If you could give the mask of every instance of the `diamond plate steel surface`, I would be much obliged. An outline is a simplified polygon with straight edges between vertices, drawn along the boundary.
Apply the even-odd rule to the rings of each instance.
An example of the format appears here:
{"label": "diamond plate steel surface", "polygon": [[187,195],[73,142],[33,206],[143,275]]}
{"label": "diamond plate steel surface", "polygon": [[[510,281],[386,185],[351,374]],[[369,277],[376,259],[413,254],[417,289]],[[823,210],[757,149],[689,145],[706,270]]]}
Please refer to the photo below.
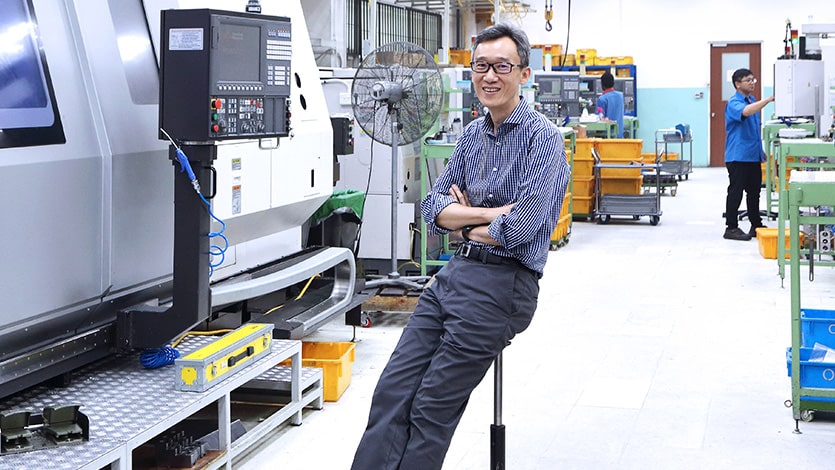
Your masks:
{"label": "diamond plate steel surface", "polygon": [[[96,463],[97,467],[104,466],[99,459],[110,453],[116,456],[105,463],[118,459],[119,449],[140,435],[156,428],[161,432],[186,418],[192,413],[220,398],[232,388],[243,384],[242,377],[249,375],[256,365],[266,366],[277,363],[291,355],[293,348],[300,348],[300,342],[292,340],[273,340],[271,353],[253,364],[232,374],[224,381],[202,393],[174,390],[173,368],[145,369],[140,365],[139,354],[115,355],[76,371],[71,384],[65,388],[34,387],[0,401],[0,410],[21,409],[40,413],[47,406],[82,404],[81,411],[88,416],[90,424],[90,441],[76,445],[0,456],[0,469],[35,468],[41,466],[52,469],[77,469]],[[211,342],[214,338],[203,336],[188,336],[177,346],[181,353],[186,354]]]}

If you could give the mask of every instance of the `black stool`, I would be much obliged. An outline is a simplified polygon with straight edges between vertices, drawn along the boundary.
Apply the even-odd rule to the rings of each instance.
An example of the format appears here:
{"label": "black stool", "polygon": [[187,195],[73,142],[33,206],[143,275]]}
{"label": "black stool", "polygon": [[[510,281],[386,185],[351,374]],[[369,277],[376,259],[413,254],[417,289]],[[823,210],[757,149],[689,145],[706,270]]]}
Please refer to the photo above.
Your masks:
{"label": "black stool", "polygon": [[490,439],[491,470],[505,470],[505,427],[502,422],[502,352],[499,352],[494,362],[494,422],[491,426]]}

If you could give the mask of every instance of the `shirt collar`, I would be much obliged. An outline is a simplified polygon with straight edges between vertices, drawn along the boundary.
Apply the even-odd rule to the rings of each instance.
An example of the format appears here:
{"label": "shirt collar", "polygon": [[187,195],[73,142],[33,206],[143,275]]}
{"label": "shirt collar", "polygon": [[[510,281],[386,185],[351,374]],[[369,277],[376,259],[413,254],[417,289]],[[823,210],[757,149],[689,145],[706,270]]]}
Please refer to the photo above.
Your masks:
{"label": "shirt collar", "polygon": [[[500,127],[505,124],[509,124],[516,125],[525,122],[528,112],[530,111],[529,106],[524,97],[520,97],[520,101],[510,114],[499,126]],[[483,124],[484,128],[489,131],[493,132],[492,121],[489,112],[485,116]]]}

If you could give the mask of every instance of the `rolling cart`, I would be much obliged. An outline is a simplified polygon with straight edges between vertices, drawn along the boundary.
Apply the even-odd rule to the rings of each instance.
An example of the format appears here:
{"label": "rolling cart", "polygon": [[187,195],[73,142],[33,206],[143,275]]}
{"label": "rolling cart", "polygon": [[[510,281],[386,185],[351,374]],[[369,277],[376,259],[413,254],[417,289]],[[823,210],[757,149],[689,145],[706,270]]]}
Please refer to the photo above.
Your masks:
{"label": "rolling cart", "polygon": [[677,193],[678,183],[677,173],[665,171],[662,161],[663,153],[656,153],[655,162],[659,167],[655,169],[648,169],[643,172],[643,177],[642,186],[644,190],[644,194],[649,194],[653,188],[660,188],[660,191],[663,195],[669,187],[670,195],[675,197]]}
{"label": "rolling cart", "polygon": [[606,168],[617,169],[630,169],[653,170],[658,171],[660,167],[658,164],[630,163],[621,164],[609,163],[601,163],[599,154],[595,148],[591,150],[594,160],[594,171],[596,202],[595,215],[599,223],[604,224],[608,223],[612,216],[632,216],[634,220],[638,220],[641,216],[648,216],[651,225],[655,226],[659,223],[662,212],[660,208],[660,196],[661,192],[660,179],[656,178],[655,193],[633,194],[603,194],[601,180],[601,170]]}
{"label": "rolling cart", "polygon": [[[658,129],[655,134],[656,154],[660,156],[658,163],[661,167],[661,173],[671,175],[675,175],[680,182],[683,178],[688,180],[688,176],[692,171],[692,134],[688,126],[679,124],[676,128]],[[678,159],[669,159],[668,147],[672,144],[678,144],[680,149]],[[685,148],[687,150],[685,159]],[[686,148],[684,144],[688,144]]]}

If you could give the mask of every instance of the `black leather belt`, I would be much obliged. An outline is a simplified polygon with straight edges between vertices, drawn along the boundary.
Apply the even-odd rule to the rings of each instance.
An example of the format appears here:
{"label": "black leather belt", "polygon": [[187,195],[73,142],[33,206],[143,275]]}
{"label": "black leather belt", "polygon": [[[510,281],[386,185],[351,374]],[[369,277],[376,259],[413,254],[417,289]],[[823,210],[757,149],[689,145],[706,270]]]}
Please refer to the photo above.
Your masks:
{"label": "black leather belt", "polygon": [[504,264],[522,266],[520,262],[514,258],[504,257],[493,254],[486,250],[476,246],[464,243],[462,243],[456,250],[455,254],[462,257],[478,261],[487,264]]}

